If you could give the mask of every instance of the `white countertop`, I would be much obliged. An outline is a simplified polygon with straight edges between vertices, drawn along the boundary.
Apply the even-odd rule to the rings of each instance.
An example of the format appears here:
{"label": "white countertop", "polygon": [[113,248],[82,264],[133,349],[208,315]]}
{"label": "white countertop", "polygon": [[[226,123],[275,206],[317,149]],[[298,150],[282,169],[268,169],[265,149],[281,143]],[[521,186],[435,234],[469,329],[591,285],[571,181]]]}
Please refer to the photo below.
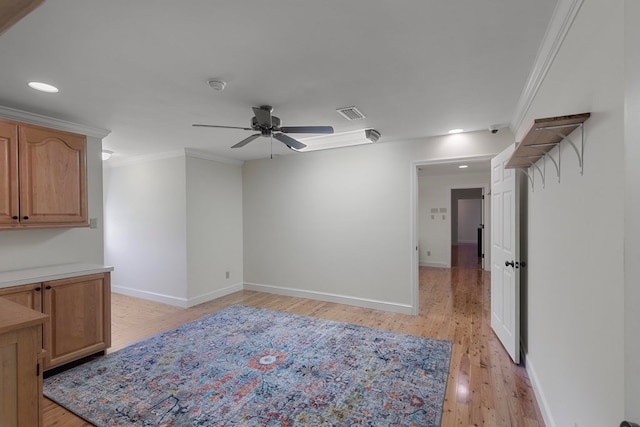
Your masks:
{"label": "white countertop", "polygon": [[81,264],[70,264],[56,265],[16,270],[0,272],[0,288],[3,288],[41,282],[94,274],[113,271],[115,269],[111,266],[92,264]]}

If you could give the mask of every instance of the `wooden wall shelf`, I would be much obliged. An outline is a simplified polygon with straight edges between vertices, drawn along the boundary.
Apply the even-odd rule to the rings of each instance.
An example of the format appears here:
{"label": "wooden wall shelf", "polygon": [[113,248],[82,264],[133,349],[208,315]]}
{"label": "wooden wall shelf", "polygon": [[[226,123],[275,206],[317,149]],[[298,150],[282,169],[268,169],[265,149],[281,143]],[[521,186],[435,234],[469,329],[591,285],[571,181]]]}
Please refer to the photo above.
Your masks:
{"label": "wooden wall shelf", "polygon": [[583,170],[583,148],[584,132],[582,132],[579,147],[568,136],[578,128],[582,128],[584,122],[590,117],[590,113],[582,113],[582,114],[536,119],[523,140],[517,144],[515,151],[505,166],[507,168],[521,168],[528,177],[533,186],[533,176],[523,170],[533,166],[539,171],[544,186],[545,178],[546,162],[541,169],[536,163],[543,158],[549,158],[555,167],[559,181],[560,178],[560,155],[559,151],[556,159],[549,154],[552,149],[563,142],[568,142],[577,154],[581,175]]}

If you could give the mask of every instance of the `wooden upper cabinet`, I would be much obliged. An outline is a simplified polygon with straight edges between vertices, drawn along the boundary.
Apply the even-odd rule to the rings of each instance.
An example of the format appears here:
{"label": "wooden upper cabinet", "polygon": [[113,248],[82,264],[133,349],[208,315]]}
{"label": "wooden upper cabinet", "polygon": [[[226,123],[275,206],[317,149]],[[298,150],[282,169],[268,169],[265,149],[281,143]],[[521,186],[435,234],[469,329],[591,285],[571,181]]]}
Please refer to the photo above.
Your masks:
{"label": "wooden upper cabinet", "polygon": [[11,225],[16,223],[18,219],[19,211],[18,175],[17,171],[18,163],[18,139],[17,126],[14,124],[0,121],[0,226],[7,224]]}
{"label": "wooden upper cabinet", "polygon": [[6,228],[37,227],[63,227],[88,226],[88,214],[86,158],[86,136],[30,125],[0,121],[0,147],[4,156],[0,162],[1,172],[0,184],[3,190],[0,200],[0,227]]}

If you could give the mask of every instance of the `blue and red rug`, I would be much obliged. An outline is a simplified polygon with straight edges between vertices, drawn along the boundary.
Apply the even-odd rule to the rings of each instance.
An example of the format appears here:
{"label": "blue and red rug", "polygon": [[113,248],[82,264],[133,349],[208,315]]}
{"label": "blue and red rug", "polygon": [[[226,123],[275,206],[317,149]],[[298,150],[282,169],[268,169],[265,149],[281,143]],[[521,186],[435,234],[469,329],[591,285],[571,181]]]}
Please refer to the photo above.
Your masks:
{"label": "blue and red rug", "polygon": [[45,379],[44,395],[97,426],[439,426],[447,380],[451,349],[451,342],[383,331],[355,325],[258,308],[235,305],[176,329],[141,341],[121,350]]}

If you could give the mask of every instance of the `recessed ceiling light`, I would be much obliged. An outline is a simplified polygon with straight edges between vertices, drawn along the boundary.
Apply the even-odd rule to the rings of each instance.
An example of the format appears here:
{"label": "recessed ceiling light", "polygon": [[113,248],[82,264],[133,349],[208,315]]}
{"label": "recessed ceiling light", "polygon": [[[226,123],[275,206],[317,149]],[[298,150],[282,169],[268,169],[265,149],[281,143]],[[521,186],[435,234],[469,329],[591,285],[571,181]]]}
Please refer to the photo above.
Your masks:
{"label": "recessed ceiling light", "polygon": [[468,165],[459,165],[458,167],[461,169],[468,168]]}
{"label": "recessed ceiling light", "polygon": [[27,85],[33,89],[43,92],[50,93],[58,93],[59,89],[56,87],[52,85],[46,83],[40,82],[29,82]]}
{"label": "recessed ceiling light", "polygon": [[453,130],[449,130],[448,133],[451,134],[461,133],[465,131],[462,129],[451,129]]}

